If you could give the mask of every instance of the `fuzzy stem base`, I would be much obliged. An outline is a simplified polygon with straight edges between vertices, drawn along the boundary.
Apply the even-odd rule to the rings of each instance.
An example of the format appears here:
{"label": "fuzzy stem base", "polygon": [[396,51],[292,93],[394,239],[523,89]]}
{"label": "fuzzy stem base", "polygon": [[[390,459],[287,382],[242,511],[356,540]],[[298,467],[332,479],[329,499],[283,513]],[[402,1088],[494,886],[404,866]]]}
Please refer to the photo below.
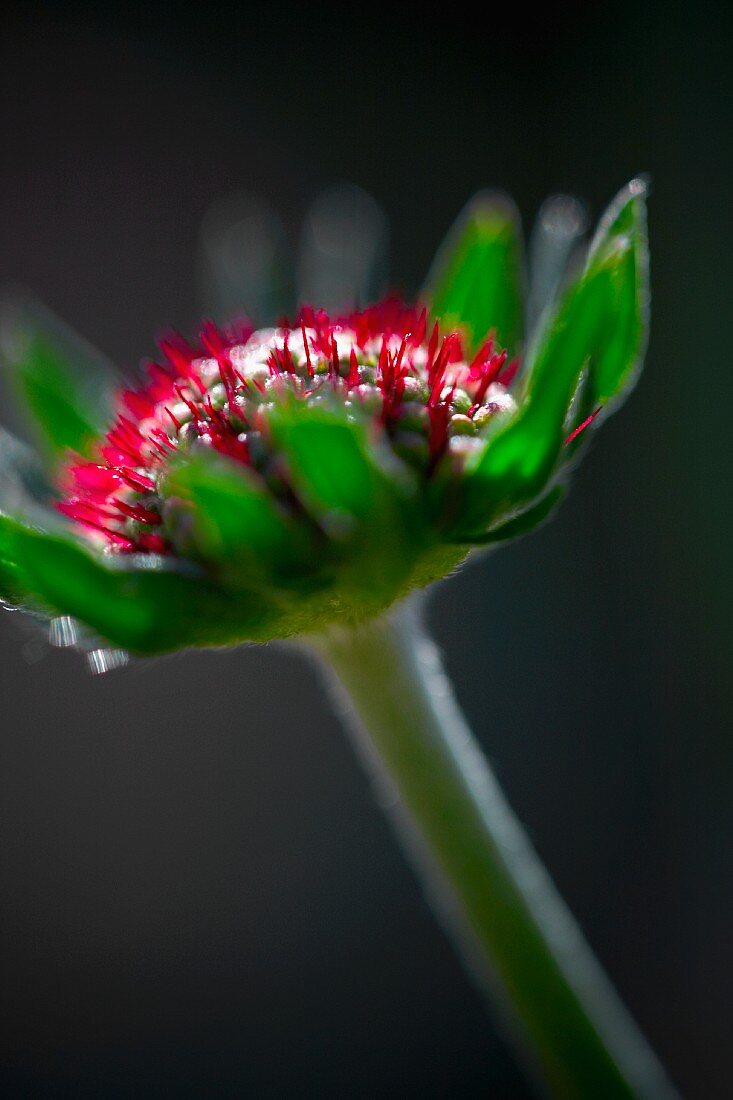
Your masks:
{"label": "fuzzy stem base", "polygon": [[676,1095],[659,1064],[606,977],[508,805],[455,700],[436,649],[424,632],[414,607],[407,605],[354,631],[336,631],[314,643],[322,659],[334,670],[341,690],[337,692],[357,746],[394,814],[402,837],[446,929],[462,951],[472,974],[488,991],[525,1066],[552,1097],[598,1100],[635,1097],[645,1100],[669,1100]]}

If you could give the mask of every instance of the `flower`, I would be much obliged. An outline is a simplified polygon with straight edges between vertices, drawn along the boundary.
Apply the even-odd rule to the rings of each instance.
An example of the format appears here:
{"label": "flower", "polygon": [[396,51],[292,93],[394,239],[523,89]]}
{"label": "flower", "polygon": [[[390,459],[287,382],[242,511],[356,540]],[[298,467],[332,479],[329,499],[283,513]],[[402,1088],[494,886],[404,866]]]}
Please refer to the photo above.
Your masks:
{"label": "flower", "polygon": [[[493,418],[517,409],[508,388],[517,368],[491,334],[469,361],[460,331],[451,330],[443,336],[436,320],[428,337],[427,309],[406,308],[395,298],[332,321],[324,311],[302,310],[295,326],[227,334],[207,323],[195,348],[176,338],[161,341],[165,365],[150,364],[147,384],[122,393],[115,421],[92,461],[74,462],[61,472],[61,482],[68,488],[58,510],[96,536],[101,547],[114,552],[170,554],[214,566],[218,557],[199,527],[211,517],[191,511],[189,472],[180,470],[182,461],[211,463],[223,456],[248,474],[250,486],[265,486],[287,517],[296,518],[304,512],[298,481],[303,461],[285,464],[277,431],[288,403],[295,419],[323,423],[351,422],[366,431],[373,448],[391,449],[420,482],[428,483],[440,466],[450,461],[452,477],[459,479],[467,458],[479,448]],[[327,515],[309,517],[316,543]]]}
{"label": "flower", "polygon": [[548,516],[562,494],[569,460],[600,420],[629,389],[644,354],[647,301],[643,184],[633,180],[606,212],[583,265],[549,306],[531,338],[523,338],[523,267],[517,218],[506,202],[481,197],[469,207],[439,254],[421,304],[408,307],[395,297],[338,318],[304,307],[294,322],[268,329],[204,327],[196,345],[174,335],[161,342],[162,362],[150,364],[143,384],[117,392],[110,422],[103,432],[56,345],[36,322],[15,319],[3,343],[25,396],[56,448],[47,506],[38,503],[44,478],[18,443],[5,440],[0,480],[0,597],[48,616],[71,616],[108,643],[142,653],[270,639],[360,623],[454,569],[475,548],[523,535]]}

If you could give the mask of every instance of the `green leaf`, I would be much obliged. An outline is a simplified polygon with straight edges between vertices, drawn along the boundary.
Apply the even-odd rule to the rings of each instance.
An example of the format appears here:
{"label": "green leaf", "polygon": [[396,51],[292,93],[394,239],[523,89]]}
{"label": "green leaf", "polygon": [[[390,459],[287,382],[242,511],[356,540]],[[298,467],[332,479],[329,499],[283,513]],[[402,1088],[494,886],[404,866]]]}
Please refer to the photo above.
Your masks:
{"label": "green leaf", "polygon": [[424,294],[434,314],[448,326],[461,324],[468,330],[470,344],[474,347],[493,329],[498,343],[513,355],[517,353],[523,339],[524,311],[523,303],[525,279],[521,228],[517,211],[509,199],[497,194],[479,193],[466,207],[440,249],[429,274]]}
{"label": "green leaf", "polygon": [[0,349],[10,372],[11,381],[36,429],[51,452],[58,455],[69,449],[85,455],[110,420],[112,384],[114,372],[104,357],[39,304],[30,299],[17,297],[5,300],[0,317]]}

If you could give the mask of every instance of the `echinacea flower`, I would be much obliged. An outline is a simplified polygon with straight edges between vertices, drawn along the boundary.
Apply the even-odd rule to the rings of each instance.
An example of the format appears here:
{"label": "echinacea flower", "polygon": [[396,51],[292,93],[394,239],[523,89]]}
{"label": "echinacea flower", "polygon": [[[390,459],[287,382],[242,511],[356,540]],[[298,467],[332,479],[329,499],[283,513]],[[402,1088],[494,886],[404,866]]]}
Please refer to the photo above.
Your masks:
{"label": "echinacea flower", "polygon": [[2,338],[19,389],[47,436],[52,459],[45,469],[20,442],[0,434],[0,599],[51,621],[58,640],[91,649],[92,664],[104,669],[117,662],[100,647],[110,644],[143,654],[302,636],[338,679],[358,722],[359,749],[389,793],[384,805],[394,810],[445,924],[469,950],[474,976],[488,983],[521,1055],[554,1097],[671,1099],[674,1091],[589,950],[513,816],[454,702],[436,652],[420,629],[409,594],[448,574],[474,550],[516,538],[540,524],[559,502],[576,451],[630,390],[640,366],[646,343],[648,287],[643,183],[634,180],[609,207],[582,262],[563,280],[561,264],[577,234],[549,218],[548,233],[560,236],[526,289],[517,215],[506,201],[482,196],[472,203],[441,250],[417,305],[395,299],[333,317],[314,306],[272,329],[204,327],[196,344],[169,336],[142,383],[100,402],[75,373],[78,345],[68,355],[35,316],[16,308]]}
{"label": "echinacea flower", "polygon": [[478,197],[440,252],[421,302],[410,307],[393,298],[339,318],[305,307],[294,321],[268,330],[204,328],[195,344],[174,335],[161,342],[161,356],[138,386],[116,392],[111,421],[99,434],[46,335],[20,323],[5,341],[29,403],[51,432],[57,453],[45,508],[5,456],[6,491],[0,505],[0,597],[52,616],[71,616],[109,643],[141,653],[280,638],[363,622],[455,568],[475,546],[499,543],[530,530],[548,515],[561,496],[568,464],[577,447],[628,389],[644,350],[646,296],[644,186],[635,180],[608,209],[583,264],[546,315],[530,343],[524,338],[524,271],[517,219],[508,204]]}

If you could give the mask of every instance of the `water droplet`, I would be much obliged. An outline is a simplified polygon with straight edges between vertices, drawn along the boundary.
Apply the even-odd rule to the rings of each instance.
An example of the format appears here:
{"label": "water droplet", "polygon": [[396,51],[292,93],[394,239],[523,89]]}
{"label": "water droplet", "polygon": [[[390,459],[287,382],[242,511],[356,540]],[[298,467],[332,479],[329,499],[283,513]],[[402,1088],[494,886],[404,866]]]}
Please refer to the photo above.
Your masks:
{"label": "water droplet", "polygon": [[89,651],[86,655],[87,666],[93,675],[101,675],[113,670],[123,667],[128,663],[129,659],[127,652],[121,649],[112,649],[100,648]]}
{"label": "water droplet", "polygon": [[74,647],[80,643],[80,633],[78,624],[71,616],[60,616],[52,620],[49,627],[49,642],[51,646],[62,648]]}

